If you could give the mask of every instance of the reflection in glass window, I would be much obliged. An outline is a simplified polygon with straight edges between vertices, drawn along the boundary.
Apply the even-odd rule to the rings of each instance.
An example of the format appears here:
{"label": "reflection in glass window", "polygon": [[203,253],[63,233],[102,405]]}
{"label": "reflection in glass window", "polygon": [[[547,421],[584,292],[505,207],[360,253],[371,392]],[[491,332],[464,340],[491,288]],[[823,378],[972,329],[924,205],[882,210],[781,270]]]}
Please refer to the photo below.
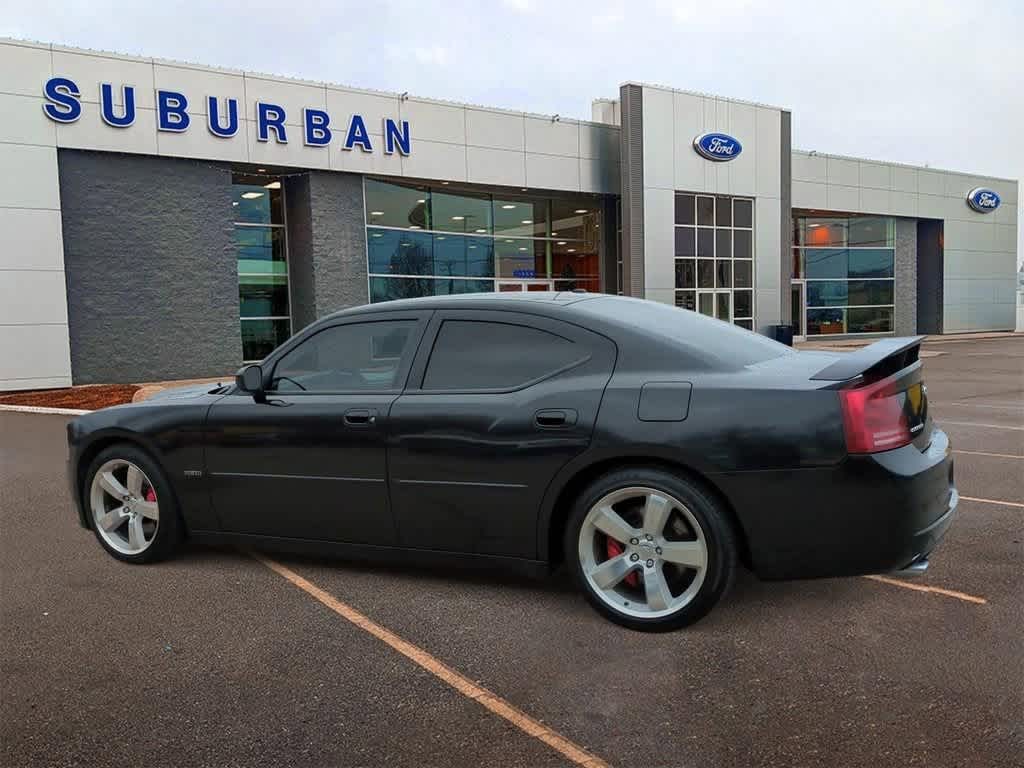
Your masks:
{"label": "reflection in glass window", "polygon": [[696,256],[696,230],[693,226],[675,227],[675,254],[676,258],[691,258]]}
{"label": "reflection in glass window", "polygon": [[365,199],[366,223],[370,225],[404,228],[430,229],[430,193],[426,188],[390,184],[371,179],[365,179]]}
{"label": "reflection in glass window", "polygon": [[389,230],[371,230],[368,239],[368,253],[370,272],[375,273],[387,273],[399,275],[434,275],[433,239],[431,234],[413,231]]}

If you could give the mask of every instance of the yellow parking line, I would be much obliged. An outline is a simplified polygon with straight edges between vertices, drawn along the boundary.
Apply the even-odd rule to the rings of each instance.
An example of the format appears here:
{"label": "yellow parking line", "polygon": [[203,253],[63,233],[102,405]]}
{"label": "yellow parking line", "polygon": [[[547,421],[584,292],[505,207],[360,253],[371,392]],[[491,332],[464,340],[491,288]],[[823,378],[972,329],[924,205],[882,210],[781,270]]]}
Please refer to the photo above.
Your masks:
{"label": "yellow parking line", "polygon": [[969,497],[961,495],[959,498],[963,500],[984,503],[998,505],[1008,506],[1020,508],[1024,508],[1024,503],[999,500],[993,500],[973,497]]}
{"label": "yellow parking line", "polygon": [[480,686],[446,665],[431,654],[380,625],[288,568],[260,554],[252,553],[254,558],[293,584],[354,625],[380,640],[468,698],[476,702],[530,736],[552,748],[574,764],[588,768],[608,768],[608,764],[550,728],[542,724],[497,695]]}
{"label": "yellow parking line", "polygon": [[954,449],[953,453],[957,454],[978,455],[992,457],[1015,459],[1024,459],[1024,455],[995,453],[989,452]]}
{"label": "yellow parking line", "polygon": [[887,577],[878,575],[866,575],[864,578],[912,590],[940,595],[957,599],[968,602],[982,605],[987,604],[987,600],[979,597],[956,591],[916,584]]}

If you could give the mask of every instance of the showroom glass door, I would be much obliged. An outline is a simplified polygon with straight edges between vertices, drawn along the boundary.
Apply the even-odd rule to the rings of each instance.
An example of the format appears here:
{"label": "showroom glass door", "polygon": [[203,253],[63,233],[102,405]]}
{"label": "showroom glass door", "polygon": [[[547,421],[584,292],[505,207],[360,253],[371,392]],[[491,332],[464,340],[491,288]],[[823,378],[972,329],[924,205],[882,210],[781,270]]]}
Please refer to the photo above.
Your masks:
{"label": "showroom glass door", "polygon": [[806,337],[806,283],[802,280],[797,280],[792,282],[791,287],[791,320],[793,328],[794,340],[804,341]]}
{"label": "showroom glass door", "polygon": [[697,291],[697,310],[701,313],[728,322],[732,322],[732,303],[733,295],[731,290],[716,290],[712,291]]}

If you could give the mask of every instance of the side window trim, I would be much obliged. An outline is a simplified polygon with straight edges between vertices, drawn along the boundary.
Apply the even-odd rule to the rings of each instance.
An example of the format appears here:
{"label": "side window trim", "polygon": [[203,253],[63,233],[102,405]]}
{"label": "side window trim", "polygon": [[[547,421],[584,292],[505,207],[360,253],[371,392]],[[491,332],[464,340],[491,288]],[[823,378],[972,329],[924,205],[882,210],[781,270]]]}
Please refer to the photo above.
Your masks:
{"label": "side window trim", "polygon": [[[418,352],[411,369],[404,394],[506,394],[521,391],[590,362],[594,356],[593,351],[576,330],[576,326],[545,316],[507,310],[440,310],[435,312],[420,342]],[[521,326],[550,334],[582,346],[586,353],[578,360],[511,388],[484,388],[424,389],[423,385],[428,367],[445,321],[462,321],[492,323]]]}
{"label": "side window trim", "polygon": [[[353,395],[402,394],[409,381],[409,374],[430,320],[434,313],[429,311],[417,312],[373,313],[342,318],[327,323],[322,326],[308,329],[294,343],[289,345],[273,357],[269,371],[263,373],[268,386],[267,394],[277,397]],[[364,325],[374,323],[404,321],[414,323],[411,338],[396,371],[394,386],[387,388],[373,388],[283,392],[268,388],[273,384],[278,366],[289,354],[322,333],[331,329],[352,325]]]}

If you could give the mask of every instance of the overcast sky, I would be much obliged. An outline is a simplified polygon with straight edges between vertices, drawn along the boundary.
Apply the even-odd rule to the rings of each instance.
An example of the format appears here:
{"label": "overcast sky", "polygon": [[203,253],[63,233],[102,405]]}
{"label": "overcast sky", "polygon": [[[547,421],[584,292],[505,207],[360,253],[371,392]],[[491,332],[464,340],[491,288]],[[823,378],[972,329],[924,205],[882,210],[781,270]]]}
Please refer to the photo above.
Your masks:
{"label": "overcast sky", "polygon": [[[516,109],[589,119],[591,98],[617,96],[620,82],[636,80],[778,105],[792,110],[794,147],[1022,179],[1024,175],[1024,0],[848,0],[844,2],[767,0],[633,0],[384,0],[323,2],[95,0],[0,0],[0,35],[181,60]],[[1018,260],[1024,257],[1024,231],[1021,227]]]}

